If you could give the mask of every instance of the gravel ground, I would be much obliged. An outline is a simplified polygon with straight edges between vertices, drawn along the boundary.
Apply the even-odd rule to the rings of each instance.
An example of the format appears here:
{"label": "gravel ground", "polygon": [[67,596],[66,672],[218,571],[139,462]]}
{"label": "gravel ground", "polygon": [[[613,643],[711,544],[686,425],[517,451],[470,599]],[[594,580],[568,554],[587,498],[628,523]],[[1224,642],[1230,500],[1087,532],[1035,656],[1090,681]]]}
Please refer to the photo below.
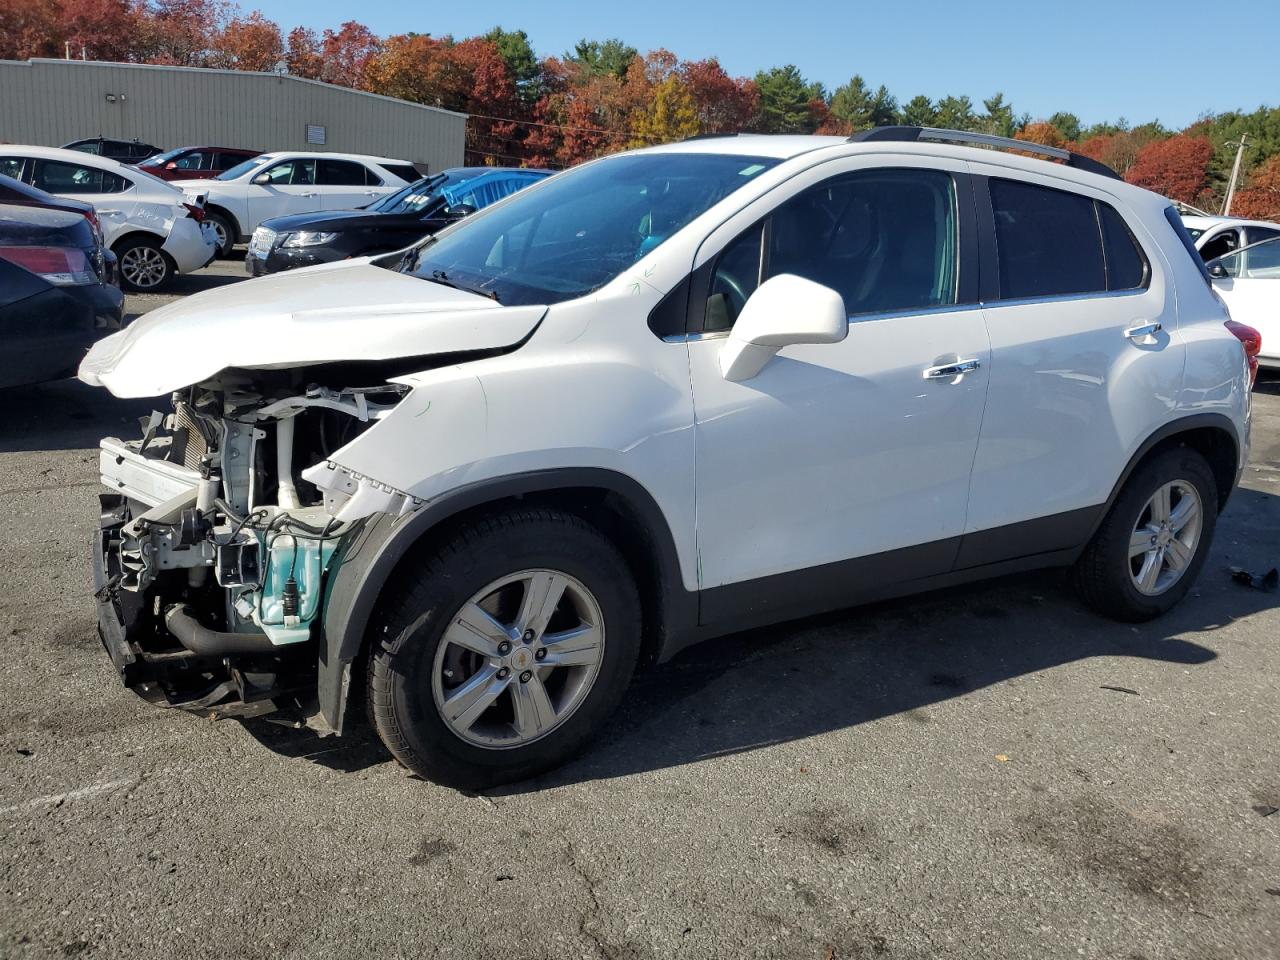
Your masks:
{"label": "gravel ground", "polygon": [[[484,796],[467,796],[410,778],[369,737],[334,739],[264,721],[212,721],[150,707],[120,687],[95,637],[86,542],[95,519],[97,437],[134,429],[129,421],[148,409],[69,382],[0,393],[7,413],[0,428],[0,632],[7,660],[0,674],[0,955],[7,957],[255,957],[806,958],[1280,958],[1280,597],[1230,582],[1230,565],[1261,572],[1280,563],[1280,380],[1258,389],[1252,466],[1230,505],[1195,593],[1169,617],[1140,627],[1111,624],[1081,610],[1059,574],[1034,575],[881,605],[707,643],[639,679],[622,708],[585,757],[552,776]],[[243,276],[235,260],[181,281],[184,294]],[[155,307],[154,298],[130,298],[131,313]]]}

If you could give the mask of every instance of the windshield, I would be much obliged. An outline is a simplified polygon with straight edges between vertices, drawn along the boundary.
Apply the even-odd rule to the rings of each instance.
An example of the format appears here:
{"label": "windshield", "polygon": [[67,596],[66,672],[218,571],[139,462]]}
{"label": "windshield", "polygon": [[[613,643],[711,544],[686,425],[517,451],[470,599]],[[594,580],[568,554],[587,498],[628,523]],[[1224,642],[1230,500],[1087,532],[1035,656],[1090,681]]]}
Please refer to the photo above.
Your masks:
{"label": "windshield", "polygon": [[258,156],[242,162],[219,174],[215,179],[222,180],[234,180],[239,178],[259,166],[267,162],[272,158],[264,156]]}
{"label": "windshield", "polygon": [[493,297],[503,304],[551,304],[586,295],[617,276],[703,212],[777,162],[774,158],[688,153],[648,153],[610,158],[555,176],[427,242],[404,259],[400,269],[420,277]]}
{"label": "windshield", "polygon": [[161,166],[171,160],[186,152],[190,148],[181,147],[151,156],[143,162],[147,165]]}
{"label": "windshield", "polygon": [[434,200],[439,200],[439,187],[462,182],[470,177],[460,177],[456,179],[451,174],[443,173],[423,178],[392,194],[385,196],[369,206],[368,209],[386,213],[415,213],[424,209]]}

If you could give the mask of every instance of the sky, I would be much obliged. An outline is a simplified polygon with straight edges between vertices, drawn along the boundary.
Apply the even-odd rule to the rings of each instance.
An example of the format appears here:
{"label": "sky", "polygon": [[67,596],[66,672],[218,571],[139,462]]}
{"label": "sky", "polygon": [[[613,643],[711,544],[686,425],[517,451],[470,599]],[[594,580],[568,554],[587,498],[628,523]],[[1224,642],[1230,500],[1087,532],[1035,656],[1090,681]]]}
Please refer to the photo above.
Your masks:
{"label": "sky", "polygon": [[731,75],[753,75],[758,69],[794,63],[809,80],[821,81],[830,91],[858,72],[873,88],[883,83],[902,103],[921,92],[933,99],[949,94],[970,96],[979,110],[983,99],[1000,90],[1018,113],[1042,119],[1059,110],[1074,112],[1087,124],[1124,117],[1134,124],[1157,119],[1173,129],[1185,126],[1206,112],[1280,105],[1280,10],[1268,11],[1273,0],[1247,6],[1239,18],[1200,0],[1071,0],[1049,3],[1038,0],[856,0],[765,3],[754,0],[639,0],[630,4],[600,0],[467,0],[421,4],[378,0],[238,0],[245,13],[256,8],[287,31],[298,24],[321,30],[355,18],[380,35],[411,32],[465,38],[497,26],[525,30],[538,56],[561,55],[579,39],[620,38],[643,52],[664,46],[685,60],[716,56]]}

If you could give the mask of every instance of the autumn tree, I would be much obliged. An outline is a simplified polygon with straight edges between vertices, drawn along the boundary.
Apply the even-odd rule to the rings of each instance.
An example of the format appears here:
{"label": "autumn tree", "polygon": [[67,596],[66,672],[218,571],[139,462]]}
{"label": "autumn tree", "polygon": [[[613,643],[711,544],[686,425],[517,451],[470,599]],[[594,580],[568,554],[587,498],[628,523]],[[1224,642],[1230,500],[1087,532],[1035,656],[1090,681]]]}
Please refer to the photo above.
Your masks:
{"label": "autumn tree", "polygon": [[190,66],[204,66],[210,62],[215,38],[220,34],[227,19],[230,7],[226,0],[150,0],[139,20],[137,51],[146,62]]}
{"label": "autumn tree", "polygon": [[382,42],[369,28],[355,21],[349,21],[342,24],[338,31],[325,29],[320,45],[322,64],[319,78],[326,82],[349,87],[361,87],[365,65],[382,50]]}
{"label": "autumn tree", "polygon": [[672,73],[656,85],[650,106],[639,117],[635,126],[632,146],[643,146],[681,140],[699,133],[698,113],[692,96],[685,83],[678,74]]}
{"label": "autumn tree", "polygon": [[1175,200],[1191,203],[1201,199],[1200,194],[1205,189],[1208,166],[1213,153],[1213,145],[1207,138],[1179,135],[1167,139],[1153,141],[1140,149],[1134,162],[1125,175],[1128,182],[1154,191]]}
{"label": "autumn tree", "polygon": [[693,101],[700,130],[706,133],[740,132],[750,128],[757,110],[760,95],[754,81],[743,78],[732,79],[715,59],[682,63],[680,67],[680,75]]}
{"label": "autumn tree", "polygon": [[1036,121],[1028,124],[1020,131],[1013,135],[1015,139],[1052,147],[1065,148],[1068,144],[1066,139],[1058,128],[1050,122],[1042,121]]}
{"label": "autumn tree", "polygon": [[1255,168],[1250,174],[1243,189],[1237,191],[1233,198],[1230,213],[1235,216],[1261,220],[1280,221],[1280,153],[1276,153]]}
{"label": "autumn tree", "polygon": [[284,45],[279,26],[256,11],[246,18],[234,17],[214,39],[212,45],[212,65],[232,69],[263,72],[271,70],[284,57]]}
{"label": "autumn tree", "polygon": [[285,54],[285,59],[288,72],[294,76],[309,79],[319,79],[323,69],[324,62],[319,41],[314,31],[303,27],[296,27],[288,33]]}

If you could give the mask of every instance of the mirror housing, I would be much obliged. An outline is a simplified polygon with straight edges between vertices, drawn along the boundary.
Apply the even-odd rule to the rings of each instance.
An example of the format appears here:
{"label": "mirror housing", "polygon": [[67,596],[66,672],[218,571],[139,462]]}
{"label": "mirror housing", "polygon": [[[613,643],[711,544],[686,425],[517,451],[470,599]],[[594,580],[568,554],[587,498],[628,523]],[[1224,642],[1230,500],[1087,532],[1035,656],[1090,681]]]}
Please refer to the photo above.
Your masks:
{"label": "mirror housing", "polygon": [[1230,276],[1224,265],[1218,260],[1214,260],[1206,267],[1211,278],[1216,279],[1226,279]]}
{"label": "mirror housing", "polygon": [[254,176],[251,182],[256,185],[265,185],[270,183],[270,178],[268,173],[261,173]]}
{"label": "mirror housing", "polygon": [[458,220],[466,217],[476,212],[477,208],[470,204],[460,203],[450,207],[447,211],[446,216],[447,220]]}
{"label": "mirror housing", "polygon": [[721,374],[728,381],[739,382],[753,378],[781,348],[792,344],[841,342],[848,334],[848,319],[842,297],[832,289],[795,275],[780,274],[765,281],[748,299],[734,325],[728,340],[719,355]]}

